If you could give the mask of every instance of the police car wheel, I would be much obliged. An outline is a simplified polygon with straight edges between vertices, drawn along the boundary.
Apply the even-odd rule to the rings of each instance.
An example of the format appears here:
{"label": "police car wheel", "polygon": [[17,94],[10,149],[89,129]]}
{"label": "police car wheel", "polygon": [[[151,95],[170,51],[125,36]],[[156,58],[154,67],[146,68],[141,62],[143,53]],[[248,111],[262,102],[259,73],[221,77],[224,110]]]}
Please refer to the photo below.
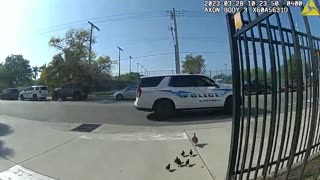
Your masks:
{"label": "police car wheel", "polygon": [[157,101],[156,101],[154,106],[154,110],[156,117],[160,120],[165,120],[169,118],[173,115],[175,111],[175,107],[172,101],[168,100],[159,100]]}
{"label": "police car wheel", "polygon": [[57,101],[59,98],[59,94],[55,93],[53,93],[52,98],[53,101]]}
{"label": "police car wheel", "polygon": [[123,95],[119,94],[116,96],[116,100],[120,101],[123,100],[124,96],[123,98]]}
{"label": "police car wheel", "polygon": [[35,101],[39,100],[38,99],[37,95],[35,94],[34,94],[32,99]]}
{"label": "police car wheel", "polygon": [[233,101],[232,96],[231,96],[227,97],[227,98],[224,105],[224,111],[229,114],[231,114],[233,111]]}

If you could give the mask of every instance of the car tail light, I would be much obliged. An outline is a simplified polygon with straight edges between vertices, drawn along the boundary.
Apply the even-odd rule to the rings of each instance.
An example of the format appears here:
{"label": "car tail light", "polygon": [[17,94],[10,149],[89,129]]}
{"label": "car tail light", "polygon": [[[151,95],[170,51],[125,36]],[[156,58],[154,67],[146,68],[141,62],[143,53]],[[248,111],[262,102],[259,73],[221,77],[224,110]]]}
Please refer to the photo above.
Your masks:
{"label": "car tail light", "polygon": [[136,97],[140,97],[142,93],[142,90],[139,86],[136,91]]}

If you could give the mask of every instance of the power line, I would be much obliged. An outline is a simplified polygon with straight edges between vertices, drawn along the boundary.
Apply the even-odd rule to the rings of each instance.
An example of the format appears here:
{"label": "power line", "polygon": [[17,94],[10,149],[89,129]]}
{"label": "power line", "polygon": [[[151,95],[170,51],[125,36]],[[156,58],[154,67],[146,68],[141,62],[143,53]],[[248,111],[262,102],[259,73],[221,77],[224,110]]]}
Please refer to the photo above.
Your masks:
{"label": "power line", "polygon": [[[74,28],[76,26],[81,26],[79,27],[86,25],[86,21],[90,20],[97,24],[107,22],[122,21],[126,20],[147,19],[158,18],[167,17],[166,11],[159,11],[157,12],[152,12],[132,13],[122,14],[106,16],[102,17],[93,18],[66,23],[45,28],[37,31],[34,35],[41,35],[61,30],[70,28]],[[205,13],[201,11],[177,11],[176,14],[178,18],[178,16],[195,17],[209,17],[213,14],[211,13]]]}
{"label": "power line", "polygon": [[[123,44],[125,43],[127,45],[143,43],[150,43],[164,41],[170,41],[171,43],[172,39],[174,43],[174,36],[171,38],[160,38],[150,39],[132,40],[119,41],[113,42],[108,42],[109,44],[99,41],[100,43],[103,47],[114,46],[113,44]],[[183,36],[179,37],[180,41],[202,41],[209,40],[214,43],[219,43],[224,42],[223,40],[219,39],[216,37],[192,37]]]}
{"label": "power line", "polygon": [[[119,21],[128,20],[142,19],[144,18],[148,19],[149,18],[154,18],[167,17],[167,15],[166,14],[162,12],[157,14],[137,13],[126,16],[123,16],[126,14],[120,15],[109,16],[98,18],[96,18],[88,19],[92,21],[94,20],[94,23],[97,24],[107,22]],[[52,32],[69,28],[77,26],[82,26],[86,24],[84,21],[75,21],[77,22],[73,22],[54,26],[37,31],[38,32],[34,35],[40,35]]]}
{"label": "power line", "polygon": [[105,19],[117,17],[129,16],[136,15],[142,15],[159,14],[163,14],[166,12],[162,11],[157,11],[159,12],[149,12],[133,13],[120,14],[105,16],[99,17],[95,17],[81,20],[69,22],[69,23],[60,24],[52,26],[38,30],[37,32],[46,31],[52,29],[54,29],[58,27],[67,26],[73,25],[81,23],[84,23],[88,21],[91,21]]}
{"label": "power line", "polygon": [[231,52],[215,52],[205,51],[201,51],[195,52],[190,51],[186,52],[181,52],[179,53],[186,54],[228,54]]}
{"label": "power line", "polygon": [[[185,52],[180,52],[180,54],[228,54],[231,52],[221,52],[205,51],[183,51]],[[139,56],[132,57],[131,59],[137,59],[150,57],[161,56],[168,55],[172,55],[176,53],[174,52],[167,52],[165,53],[153,54],[149,55]],[[121,61],[126,61],[130,59],[128,58],[124,58],[126,59],[122,59]]]}
{"label": "power line", "polygon": [[[97,21],[93,22],[96,24],[99,24],[107,22],[113,22],[117,21],[132,20],[143,19],[143,18],[147,19],[150,18],[148,19],[155,18],[161,18],[168,17],[163,15],[161,16],[146,16],[134,17],[128,18],[130,17],[124,18],[113,19]],[[72,25],[72,26],[56,28],[51,30],[46,31],[34,34],[34,36],[42,35],[45,34],[57,31],[66,29],[71,28],[75,28],[75,26],[79,26],[81,27],[87,24],[85,23],[80,23],[82,24]]]}
{"label": "power line", "polygon": [[[162,53],[149,55],[139,56],[132,57],[132,59],[137,59],[149,57],[159,56],[170,55],[175,53],[173,52],[169,52],[165,53]],[[126,59],[122,59],[122,61],[127,60],[129,60],[129,58],[124,58]]]}

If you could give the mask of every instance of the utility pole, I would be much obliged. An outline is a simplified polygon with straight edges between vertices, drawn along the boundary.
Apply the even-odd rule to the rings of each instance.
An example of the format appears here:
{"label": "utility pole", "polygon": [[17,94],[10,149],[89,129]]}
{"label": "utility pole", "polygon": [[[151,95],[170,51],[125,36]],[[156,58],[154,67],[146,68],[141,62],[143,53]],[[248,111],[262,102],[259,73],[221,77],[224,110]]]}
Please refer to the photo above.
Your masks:
{"label": "utility pole", "polygon": [[141,74],[143,74],[143,66],[141,66]]}
{"label": "utility pole", "polygon": [[225,64],[226,76],[227,74],[227,64]]}
{"label": "utility pole", "polygon": [[137,73],[139,73],[139,63],[137,63]]}
{"label": "utility pole", "polygon": [[210,79],[212,77],[211,74],[211,68],[210,71]]}
{"label": "utility pole", "polygon": [[131,61],[132,57],[130,55],[129,57],[129,71],[131,74]]}
{"label": "utility pole", "polygon": [[123,49],[118,46],[117,48],[119,49],[119,78],[120,76],[120,63],[121,55],[120,57],[121,51],[125,51]]}
{"label": "utility pole", "polygon": [[91,22],[89,21],[87,22],[90,24],[91,28],[90,32],[90,36],[89,51],[89,73],[91,78],[91,60],[92,56],[91,58],[92,48],[92,43],[93,29],[97,29],[95,30],[100,31],[100,29]]}
{"label": "utility pole", "polygon": [[175,57],[176,69],[176,73],[179,74],[180,74],[180,68],[179,51],[178,35],[177,31],[176,14],[175,8],[173,8],[173,10],[171,12],[171,19],[173,20],[174,28],[171,28],[171,31],[174,30],[174,37],[175,43],[174,41],[175,53]]}
{"label": "utility pole", "polygon": [[145,67],[145,75],[147,75],[147,69]]}

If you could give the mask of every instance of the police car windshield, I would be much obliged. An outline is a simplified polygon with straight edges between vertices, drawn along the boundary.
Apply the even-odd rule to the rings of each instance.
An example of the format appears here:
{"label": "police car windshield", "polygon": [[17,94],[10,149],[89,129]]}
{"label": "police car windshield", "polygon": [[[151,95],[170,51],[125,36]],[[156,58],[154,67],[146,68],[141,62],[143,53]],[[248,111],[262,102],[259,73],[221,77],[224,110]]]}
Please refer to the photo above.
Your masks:
{"label": "police car windshield", "polygon": [[206,77],[202,77],[204,76],[200,77],[200,82],[199,80],[200,85],[205,86],[216,86],[217,84],[212,80]]}

